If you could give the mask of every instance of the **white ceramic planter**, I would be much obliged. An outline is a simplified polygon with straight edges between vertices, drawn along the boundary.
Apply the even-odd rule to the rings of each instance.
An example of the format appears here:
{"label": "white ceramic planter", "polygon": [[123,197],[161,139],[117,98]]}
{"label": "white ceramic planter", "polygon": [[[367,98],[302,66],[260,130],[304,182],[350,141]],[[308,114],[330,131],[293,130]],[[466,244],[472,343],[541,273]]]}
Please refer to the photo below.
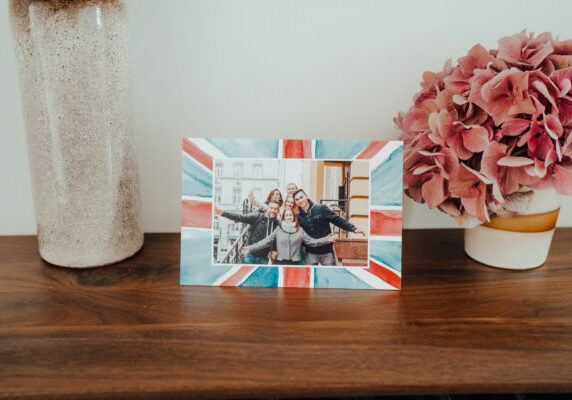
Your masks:
{"label": "white ceramic planter", "polygon": [[464,231],[465,251],[470,257],[477,261],[490,266],[501,268],[519,270],[534,268],[542,265],[546,261],[550,247],[560,206],[561,197],[552,187],[547,189],[535,191],[527,211],[516,216],[508,218],[496,217],[492,219],[490,224],[484,224]]}

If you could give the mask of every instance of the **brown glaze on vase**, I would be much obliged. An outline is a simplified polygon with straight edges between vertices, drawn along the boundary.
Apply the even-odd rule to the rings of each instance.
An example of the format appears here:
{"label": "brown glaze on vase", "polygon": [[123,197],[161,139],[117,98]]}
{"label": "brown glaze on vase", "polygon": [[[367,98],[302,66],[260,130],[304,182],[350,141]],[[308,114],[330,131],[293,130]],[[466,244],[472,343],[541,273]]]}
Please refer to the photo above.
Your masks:
{"label": "brown glaze on vase", "polygon": [[139,182],[134,143],[131,83],[127,45],[128,37],[125,8],[121,1],[11,0],[10,7],[12,29],[19,66],[20,82],[30,164],[40,254],[44,260],[57,265],[78,268],[104,265],[120,261],[136,253],[143,245]]}

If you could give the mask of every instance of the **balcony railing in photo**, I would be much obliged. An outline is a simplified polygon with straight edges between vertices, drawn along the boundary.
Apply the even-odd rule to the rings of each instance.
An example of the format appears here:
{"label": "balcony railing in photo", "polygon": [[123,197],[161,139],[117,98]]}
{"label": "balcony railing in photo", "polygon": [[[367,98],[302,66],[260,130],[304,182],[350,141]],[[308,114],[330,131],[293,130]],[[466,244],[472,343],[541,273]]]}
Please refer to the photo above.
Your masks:
{"label": "balcony railing in photo", "polygon": [[[242,259],[241,254],[242,247],[246,244],[246,238],[248,237],[248,233],[250,229],[250,225],[246,224],[241,224],[242,230],[240,234],[231,247],[226,255],[221,262],[223,264],[237,264],[241,263]],[[254,208],[247,198],[242,203],[243,214],[246,214],[252,212]]]}

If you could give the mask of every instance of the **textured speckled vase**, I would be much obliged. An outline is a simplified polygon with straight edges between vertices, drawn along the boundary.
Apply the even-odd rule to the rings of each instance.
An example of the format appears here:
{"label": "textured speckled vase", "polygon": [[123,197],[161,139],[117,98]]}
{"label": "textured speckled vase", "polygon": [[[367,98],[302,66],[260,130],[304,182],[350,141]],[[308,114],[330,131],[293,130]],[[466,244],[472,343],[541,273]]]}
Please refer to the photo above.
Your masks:
{"label": "textured speckled vase", "polygon": [[127,40],[128,36],[125,9],[121,0],[10,0],[10,16],[19,67],[21,93],[29,156],[40,256],[54,265],[81,268],[111,264],[132,256],[143,244],[138,170],[135,159],[131,85]]}

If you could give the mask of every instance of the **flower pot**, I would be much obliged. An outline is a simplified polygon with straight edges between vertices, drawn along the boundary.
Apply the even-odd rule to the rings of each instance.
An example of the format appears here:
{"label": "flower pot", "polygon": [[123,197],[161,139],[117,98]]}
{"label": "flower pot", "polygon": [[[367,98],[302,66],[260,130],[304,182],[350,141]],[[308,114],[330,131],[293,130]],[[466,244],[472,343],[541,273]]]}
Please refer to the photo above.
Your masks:
{"label": "flower pot", "polygon": [[517,270],[523,270],[541,266],[547,259],[559,212],[561,198],[553,187],[535,191],[526,212],[521,213],[512,217],[493,217],[490,222],[464,231],[464,246],[466,254],[477,261],[490,266],[501,268]]}

